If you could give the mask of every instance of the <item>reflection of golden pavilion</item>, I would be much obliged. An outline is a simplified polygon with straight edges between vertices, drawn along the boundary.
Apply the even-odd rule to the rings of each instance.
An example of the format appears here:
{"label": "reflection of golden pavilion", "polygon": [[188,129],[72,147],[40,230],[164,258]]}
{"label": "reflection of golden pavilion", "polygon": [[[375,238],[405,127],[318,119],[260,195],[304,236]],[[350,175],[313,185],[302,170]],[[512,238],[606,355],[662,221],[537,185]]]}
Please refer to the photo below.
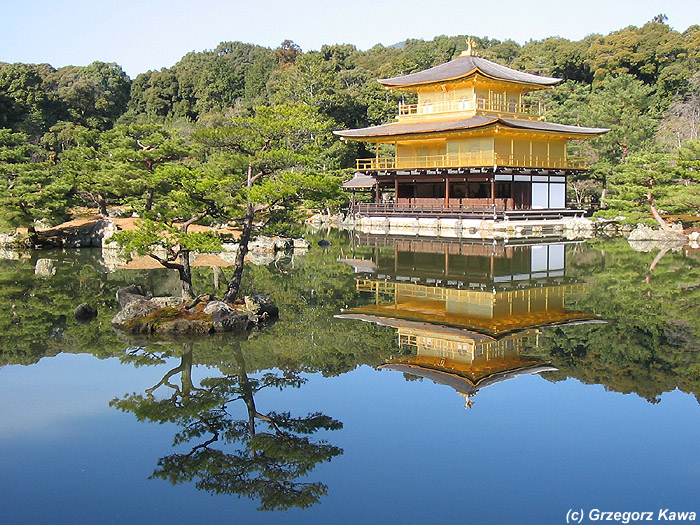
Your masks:
{"label": "reflection of golden pavilion", "polygon": [[[538,358],[528,356],[523,353],[527,341],[537,337],[537,331],[533,330],[507,336],[501,339],[491,339],[476,333],[446,333],[435,330],[416,328],[398,328],[398,335],[400,348],[415,349],[415,354],[396,356],[380,367],[395,370],[429,379],[437,383],[450,386],[469,400],[481,388],[525,374],[535,374],[546,371],[557,370]],[[472,404],[467,400],[468,407]]]}
{"label": "reflection of golden pavilion", "polygon": [[470,250],[452,248],[460,244],[444,243],[442,254],[435,243],[431,243],[428,251],[421,252],[425,247],[421,245],[394,244],[394,253],[387,255],[377,251],[374,256],[374,274],[357,279],[357,291],[372,293],[374,303],[350,309],[348,313],[429,323],[474,330],[495,337],[512,332],[544,326],[593,319],[590,314],[566,309],[566,297],[583,290],[583,284],[565,276],[565,252],[563,244],[513,246],[505,250],[489,244],[471,245]]}
{"label": "reflection of golden pavilion", "polygon": [[394,253],[389,255],[378,250],[374,254],[371,276],[368,272],[356,281],[358,291],[372,294],[373,303],[346,310],[343,316],[393,327],[397,330],[398,345],[406,354],[396,356],[382,367],[400,371],[449,385],[468,398],[485,386],[523,374],[531,374],[554,369],[542,360],[525,354],[526,348],[536,346],[540,327],[593,320],[593,315],[566,308],[568,295],[583,291],[584,284],[565,277],[565,250],[563,244],[505,247],[491,244],[465,245],[445,243],[441,251],[436,243],[407,245],[405,239],[393,243]]}

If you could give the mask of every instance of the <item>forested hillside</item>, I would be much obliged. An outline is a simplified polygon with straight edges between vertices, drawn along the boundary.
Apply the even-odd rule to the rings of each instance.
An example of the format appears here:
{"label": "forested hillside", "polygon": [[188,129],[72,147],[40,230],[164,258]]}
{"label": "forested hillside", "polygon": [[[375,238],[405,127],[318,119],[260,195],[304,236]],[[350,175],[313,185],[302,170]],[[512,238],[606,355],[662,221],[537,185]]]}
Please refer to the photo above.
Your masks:
{"label": "forested hillside", "polygon": [[[344,197],[332,188],[347,172],[362,145],[341,143],[330,134],[331,130],[379,124],[394,119],[402,95],[386,91],[374,80],[418,71],[455,58],[466,46],[466,36],[439,36],[431,41],[409,40],[393,47],[376,46],[364,52],[349,44],[324,46],[318,51],[305,52],[288,39],[275,49],[237,42],[223,42],[212,50],[188,53],[174,66],[128,78],[119,65],[97,62],[85,67],[0,63],[0,219],[4,227],[33,226],[37,220],[59,221],[67,210],[83,205],[105,213],[114,205],[127,210],[148,211],[172,190],[172,167],[187,170],[190,176],[245,186],[241,181],[252,162],[260,173],[323,175],[321,179],[302,182],[306,192],[286,189],[311,206],[311,201],[341,205]],[[591,35],[578,42],[556,37],[525,43],[475,38],[480,56],[519,70],[565,79],[562,85],[539,94],[551,121],[612,129],[601,137],[573,147],[593,166],[587,177],[571,181],[569,199],[582,207],[602,199],[602,215],[648,218],[651,205],[668,215],[698,216],[700,207],[700,26],[694,25],[681,34],[667,25],[663,14],[641,27],[630,26],[607,35]],[[258,158],[231,136],[267,122],[270,126],[256,148],[264,148],[267,140],[295,137],[304,157],[282,159],[278,144],[276,161]],[[280,109],[293,117],[295,129],[278,127]],[[266,198],[281,192],[269,185]]]}

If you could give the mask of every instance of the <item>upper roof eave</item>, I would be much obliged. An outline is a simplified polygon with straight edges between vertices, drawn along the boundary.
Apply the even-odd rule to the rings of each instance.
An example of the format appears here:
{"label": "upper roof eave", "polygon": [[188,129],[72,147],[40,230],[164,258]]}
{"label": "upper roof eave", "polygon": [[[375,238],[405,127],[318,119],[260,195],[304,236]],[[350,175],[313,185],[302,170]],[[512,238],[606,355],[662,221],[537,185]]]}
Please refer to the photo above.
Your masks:
{"label": "upper roof eave", "polygon": [[591,128],[553,123],[541,121],[532,121],[476,115],[472,117],[420,122],[394,122],[377,126],[350,130],[337,130],[332,132],[344,139],[365,141],[392,137],[464,131],[482,128],[498,124],[507,128],[537,131],[575,137],[590,137],[604,134],[610,129],[604,128]]}
{"label": "upper roof eave", "polygon": [[390,89],[407,89],[414,86],[420,86],[442,82],[453,81],[468,77],[477,72],[489,78],[502,81],[527,85],[540,88],[556,85],[563,79],[536,75],[512,69],[477,56],[460,56],[450,61],[428,69],[406,75],[378,80],[381,84]]}

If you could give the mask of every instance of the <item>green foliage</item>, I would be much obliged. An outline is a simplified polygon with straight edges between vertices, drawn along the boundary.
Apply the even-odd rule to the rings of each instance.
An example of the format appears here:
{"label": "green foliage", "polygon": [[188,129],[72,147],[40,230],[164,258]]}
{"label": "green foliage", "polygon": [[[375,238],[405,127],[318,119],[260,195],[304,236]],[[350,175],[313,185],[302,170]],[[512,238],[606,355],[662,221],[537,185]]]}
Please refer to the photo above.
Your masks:
{"label": "green foliage", "polygon": [[255,180],[249,191],[246,185],[243,168],[237,175],[239,183],[238,194],[233,194],[232,203],[237,204],[242,216],[248,200],[256,207],[268,229],[290,225],[289,217],[300,211],[300,205],[315,207],[322,203],[341,202],[338,177],[327,170],[338,165],[332,157],[332,121],[319,115],[313,107],[304,104],[294,106],[288,105],[256,107],[252,115],[235,117],[225,125],[196,131],[193,135],[196,140],[210,150],[209,159],[218,164],[224,155],[235,165],[247,169],[249,165]]}
{"label": "green foliage", "polygon": [[182,165],[164,164],[151,172],[150,202],[148,208],[140,210],[143,218],[136,223],[136,229],[118,232],[113,238],[127,254],[148,255],[166,267],[178,270],[183,288],[183,297],[188,298],[193,295],[191,271],[189,265],[189,253],[194,252],[206,253],[221,250],[222,241],[218,233],[212,230],[202,231],[190,231],[191,226],[204,220],[229,220],[229,193],[232,187],[232,179],[227,173],[214,169],[190,168]]}
{"label": "green foliage", "polygon": [[606,320],[606,324],[567,326],[544,330],[539,339],[539,350],[553,357],[552,362],[561,372],[547,373],[546,377],[552,380],[574,377],[586,383],[603,384],[609,389],[627,393],[634,392],[652,402],[658,402],[660,394],[677,389],[697,394],[700,389],[698,381],[700,369],[700,324],[696,313],[700,290],[700,267],[697,260],[680,253],[633,252],[623,239],[614,242],[596,243],[576,247],[576,253],[569,253],[569,261],[576,261],[567,268],[567,275],[584,277],[589,285],[584,293],[572,299],[570,307],[593,313]]}
{"label": "green foliage", "polygon": [[25,133],[14,133],[7,129],[0,129],[0,225],[6,228],[25,227],[33,230],[36,221],[41,220],[55,221],[65,217],[68,200],[71,189],[71,182],[61,175],[54,163],[47,159],[48,155],[38,147],[28,143]]}
{"label": "green foliage", "polygon": [[678,151],[677,159],[668,154],[658,153],[638,153],[629,157],[626,162],[616,167],[608,178],[609,196],[606,202],[609,209],[599,214],[603,216],[612,217],[618,215],[624,215],[637,220],[648,217],[651,211],[650,206],[653,205],[662,213],[674,215],[687,214],[698,215],[700,211],[700,178],[697,173],[700,163],[700,149],[698,141],[688,141]]}
{"label": "green foliage", "polygon": [[670,189],[669,183],[674,179],[674,170],[669,166],[670,158],[667,154],[647,153],[640,153],[627,158],[625,163],[617,167],[608,181],[610,196],[606,202],[609,208],[623,212],[649,212],[649,206],[650,198],[656,201],[661,201]]}
{"label": "green foliage", "polygon": [[198,53],[188,53],[173,67],[139,75],[134,81],[131,93],[130,108],[133,112],[162,117],[187,117],[193,119],[212,111],[222,112],[228,108],[248,107],[265,102],[265,86],[272,71],[277,65],[274,53],[267,48],[239,42],[222,42],[215,49]]}
{"label": "green foliage", "polygon": [[[100,132],[79,128],[73,129],[71,146],[61,155],[61,167],[74,178],[76,191],[86,205],[98,205],[100,213],[106,216],[108,204],[128,204],[135,208],[143,207],[147,210],[152,209],[154,194],[168,177],[160,174],[160,169],[184,158],[192,153],[192,149],[185,145],[183,140],[162,125],[150,124],[117,125],[113,130]],[[55,140],[48,136],[47,141]]]}
{"label": "green foliage", "polygon": [[51,80],[61,106],[61,112],[60,119],[69,121],[90,128],[105,130],[111,128],[115,122],[126,110],[130,95],[131,82],[120,66],[114,63],[94,62],[86,67],[67,66],[56,71]]}
{"label": "green foliage", "polygon": [[650,21],[641,28],[631,26],[604,37],[600,37],[589,47],[587,61],[593,73],[595,80],[599,80],[608,75],[626,73],[632,74],[647,84],[655,84],[662,70],[668,65],[686,59],[688,52],[688,44],[681,34],[671,29],[667,24],[657,21]]}
{"label": "green foliage", "polygon": [[142,219],[136,222],[136,229],[117,232],[112,239],[121,247],[128,256],[135,253],[140,256],[165,252],[168,260],[175,260],[181,251],[214,252],[221,249],[221,239],[212,231],[198,232],[183,232],[180,227],[164,221],[157,221],[146,219]]}
{"label": "green foliage", "polygon": [[95,62],[85,67],[68,66],[57,70],[48,65],[10,64],[0,64],[0,126],[28,133],[32,138],[39,136],[60,120],[104,130],[110,128],[126,109],[130,94],[131,82],[119,65],[112,63]]}

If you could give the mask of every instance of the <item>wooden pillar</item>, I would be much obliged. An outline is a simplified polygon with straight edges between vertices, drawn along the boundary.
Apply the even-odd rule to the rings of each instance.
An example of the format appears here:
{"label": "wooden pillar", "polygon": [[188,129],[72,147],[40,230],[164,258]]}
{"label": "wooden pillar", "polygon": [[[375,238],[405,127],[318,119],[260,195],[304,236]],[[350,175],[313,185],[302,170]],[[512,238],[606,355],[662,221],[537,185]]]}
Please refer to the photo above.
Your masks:
{"label": "wooden pillar", "polygon": [[445,196],[444,201],[445,205],[449,205],[449,200],[450,196],[449,189],[449,180],[446,176],[445,181]]}
{"label": "wooden pillar", "polygon": [[375,203],[379,204],[380,202],[380,195],[379,184],[380,183],[376,182],[375,187]]}
{"label": "wooden pillar", "polygon": [[394,186],[395,190],[394,203],[396,204],[398,201],[399,196],[398,195],[399,191],[398,176],[396,175],[394,175]]}
{"label": "wooden pillar", "polygon": [[398,250],[398,246],[396,242],[394,242],[394,270],[395,276],[398,272],[398,254],[399,254]]}
{"label": "wooden pillar", "polygon": [[495,172],[492,176],[491,181],[491,202],[493,206],[495,203]]}

